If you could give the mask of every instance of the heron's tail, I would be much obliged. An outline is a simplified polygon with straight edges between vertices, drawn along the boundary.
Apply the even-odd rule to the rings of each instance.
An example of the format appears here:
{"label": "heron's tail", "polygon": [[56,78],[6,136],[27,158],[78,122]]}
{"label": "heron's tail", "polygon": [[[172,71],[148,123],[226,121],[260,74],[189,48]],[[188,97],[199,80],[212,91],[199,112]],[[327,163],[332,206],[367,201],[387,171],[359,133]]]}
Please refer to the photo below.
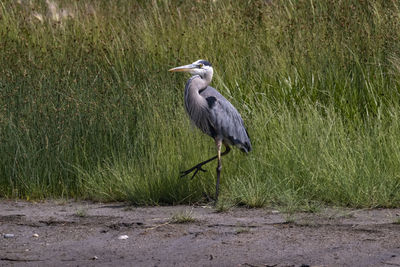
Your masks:
{"label": "heron's tail", "polygon": [[252,149],[252,147],[250,141],[248,142],[243,143],[245,144],[238,144],[238,146],[242,152],[247,153],[251,151]]}

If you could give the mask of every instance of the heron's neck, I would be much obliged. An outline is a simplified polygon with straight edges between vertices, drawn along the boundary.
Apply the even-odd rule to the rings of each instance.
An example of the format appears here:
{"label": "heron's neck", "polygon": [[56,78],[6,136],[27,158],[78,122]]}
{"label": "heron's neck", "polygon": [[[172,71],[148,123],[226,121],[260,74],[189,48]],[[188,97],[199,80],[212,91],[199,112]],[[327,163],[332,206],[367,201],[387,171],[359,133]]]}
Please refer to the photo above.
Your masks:
{"label": "heron's neck", "polygon": [[194,85],[195,83],[195,86],[192,86],[196,89],[195,90],[199,91],[206,88],[211,82],[213,74],[211,73],[207,73],[202,76],[198,75],[196,75],[192,76],[190,80],[191,80]]}
{"label": "heron's neck", "polygon": [[206,85],[205,87],[207,87],[211,82],[213,76],[213,72],[209,72],[205,73],[203,77],[201,77],[203,81],[204,81]]}
{"label": "heron's neck", "polygon": [[186,85],[185,91],[185,95],[192,97],[196,97],[199,96],[200,92],[208,86],[210,82],[211,81],[205,78],[206,77],[202,77],[199,75],[193,75],[188,81]]}
{"label": "heron's neck", "polygon": [[185,89],[185,104],[186,110],[191,118],[197,126],[201,118],[202,111],[207,107],[207,101],[200,95],[200,91],[204,89],[208,86],[209,82],[205,79],[199,76],[200,75],[195,75],[190,78],[187,83]]}

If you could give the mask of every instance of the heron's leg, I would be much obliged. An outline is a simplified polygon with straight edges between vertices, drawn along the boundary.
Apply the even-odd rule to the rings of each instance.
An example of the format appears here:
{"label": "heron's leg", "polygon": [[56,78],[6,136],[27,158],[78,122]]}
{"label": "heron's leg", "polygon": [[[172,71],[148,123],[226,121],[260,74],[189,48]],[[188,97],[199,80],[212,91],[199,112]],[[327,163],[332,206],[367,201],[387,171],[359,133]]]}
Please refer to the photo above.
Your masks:
{"label": "heron's leg", "polygon": [[[199,171],[205,172],[206,170],[203,169],[202,166],[218,158],[218,155],[217,155],[213,157],[200,163],[189,169],[185,171],[182,171],[180,177],[183,177],[193,172],[194,170],[194,173],[191,178],[192,180],[194,177],[198,172]],[[229,146],[225,145],[226,148],[225,151],[220,155],[223,156],[229,153],[231,149],[230,148]]]}
{"label": "heron's leg", "polygon": [[195,175],[196,175],[198,171],[207,172],[201,167],[211,161],[215,160],[218,157],[216,156],[213,157],[200,163],[189,169],[185,171],[181,171],[181,173],[180,177],[183,177],[189,174],[194,171],[194,173],[190,179],[193,179]]}
{"label": "heron's leg", "polygon": [[[221,157],[221,148],[222,142],[219,140],[217,140],[216,143],[218,152],[217,153],[218,161],[218,165],[216,169],[217,173],[216,190],[215,203],[217,203],[219,194],[219,189],[220,177],[220,173],[222,168]],[[227,148],[228,150],[228,147]]]}

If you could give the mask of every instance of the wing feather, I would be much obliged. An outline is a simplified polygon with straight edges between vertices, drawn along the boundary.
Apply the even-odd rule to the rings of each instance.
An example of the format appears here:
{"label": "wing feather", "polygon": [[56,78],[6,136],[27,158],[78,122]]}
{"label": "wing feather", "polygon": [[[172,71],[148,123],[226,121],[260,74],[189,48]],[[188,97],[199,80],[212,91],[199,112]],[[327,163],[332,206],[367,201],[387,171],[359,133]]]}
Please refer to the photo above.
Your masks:
{"label": "wing feather", "polygon": [[229,144],[238,146],[241,150],[247,153],[252,150],[250,139],[241,116],[234,106],[214,88],[209,86],[199,94],[206,99],[208,104],[208,114],[207,118],[210,126],[210,136],[212,134],[215,139],[217,137]]}

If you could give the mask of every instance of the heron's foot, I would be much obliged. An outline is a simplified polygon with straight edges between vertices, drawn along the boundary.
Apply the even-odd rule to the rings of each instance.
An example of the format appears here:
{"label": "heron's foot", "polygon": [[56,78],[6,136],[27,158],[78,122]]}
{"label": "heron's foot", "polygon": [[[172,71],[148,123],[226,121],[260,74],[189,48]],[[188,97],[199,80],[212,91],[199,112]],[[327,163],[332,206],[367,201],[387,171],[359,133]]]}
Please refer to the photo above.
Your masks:
{"label": "heron's foot", "polygon": [[192,180],[199,171],[205,172],[208,171],[202,168],[203,165],[205,165],[201,163],[185,171],[181,171],[180,174],[181,179],[183,177],[184,177],[189,174],[193,172],[194,170],[194,172],[190,179]]}

